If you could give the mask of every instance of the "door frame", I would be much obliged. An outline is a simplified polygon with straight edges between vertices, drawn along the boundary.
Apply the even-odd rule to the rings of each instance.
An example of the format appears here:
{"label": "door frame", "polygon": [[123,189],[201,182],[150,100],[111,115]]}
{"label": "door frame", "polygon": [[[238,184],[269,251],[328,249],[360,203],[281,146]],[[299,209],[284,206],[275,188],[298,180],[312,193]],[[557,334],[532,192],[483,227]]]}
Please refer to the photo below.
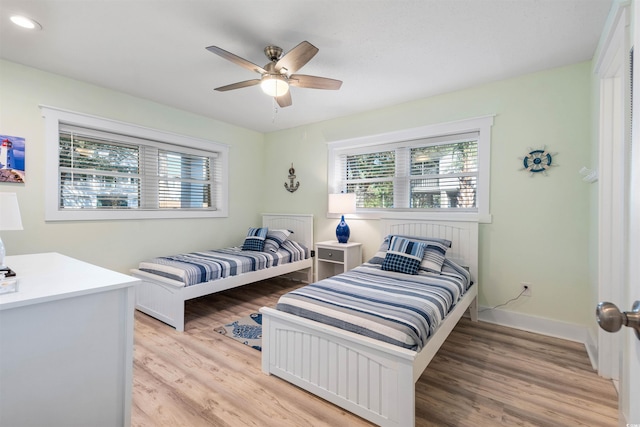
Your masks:
{"label": "door frame", "polygon": [[[610,301],[619,306],[624,300],[625,266],[627,226],[628,170],[627,150],[630,138],[630,83],[629,72],[630,30],[629,26],[630,18],[629,3],[621,4],[617,2],[617,9],[613,10],[604,33],[604,42],[594,68],[599,80],[600,101],[599,118],[598,167],[599,172],[598,187],[598,301]],[[622,338],[620,334],[610,334],[598,328],[597,363],[598,374],[618,381],[620,372],[620,357],[622,346]]]}

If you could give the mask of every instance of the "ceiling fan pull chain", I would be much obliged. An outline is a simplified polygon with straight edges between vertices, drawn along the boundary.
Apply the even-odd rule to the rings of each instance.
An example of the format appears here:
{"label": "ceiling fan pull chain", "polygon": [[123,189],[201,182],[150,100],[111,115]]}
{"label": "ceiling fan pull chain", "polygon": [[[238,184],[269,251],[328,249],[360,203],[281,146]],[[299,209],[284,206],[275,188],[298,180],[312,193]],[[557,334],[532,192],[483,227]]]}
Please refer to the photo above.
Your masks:
{"label": "ceiling fan pull chain", "polygon": [[275,98],[272,98],[273,112],[272,119],[272,123],[275,123],[278,111],[278,105]]}

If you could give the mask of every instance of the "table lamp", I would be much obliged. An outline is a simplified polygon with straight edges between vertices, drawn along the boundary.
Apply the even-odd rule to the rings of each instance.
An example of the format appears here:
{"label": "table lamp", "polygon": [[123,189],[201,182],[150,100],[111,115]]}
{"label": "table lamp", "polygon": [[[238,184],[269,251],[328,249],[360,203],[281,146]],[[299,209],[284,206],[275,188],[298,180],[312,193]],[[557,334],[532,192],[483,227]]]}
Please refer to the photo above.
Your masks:
{"label": "table lamp", "polygon": [[336,238],[339,243],[347,243],[350,235],[350,230],[344,219],[344,214],[356,213],[356,193],[340,193],[338,194],[329,194],[328,209],[329,213],[337,213],[341,215],[341,220],[336,229]]}
{"label": "table lamp", "polygon": [[[17,197],[16,193],[0,193],[0,231],[13,230],[23,230]],[[15,276],[15,272],[5,265],[5,255],[6,253],[4,244],[0,235],[0,273],[4,273],[6,277]]]}

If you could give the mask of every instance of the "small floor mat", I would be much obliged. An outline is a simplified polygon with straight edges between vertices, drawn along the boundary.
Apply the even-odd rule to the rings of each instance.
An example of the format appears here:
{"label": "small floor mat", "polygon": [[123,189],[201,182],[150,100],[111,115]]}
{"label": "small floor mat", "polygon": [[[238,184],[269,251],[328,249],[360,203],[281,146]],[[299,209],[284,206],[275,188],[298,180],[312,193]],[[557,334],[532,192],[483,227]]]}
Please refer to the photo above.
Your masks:
{"label": "small floor mat", "polygon": [[261,352],[262,324],[262,315],[259,313],[253,313],[248,316],[242,318],[214,329],[214,331],[236,340]]}

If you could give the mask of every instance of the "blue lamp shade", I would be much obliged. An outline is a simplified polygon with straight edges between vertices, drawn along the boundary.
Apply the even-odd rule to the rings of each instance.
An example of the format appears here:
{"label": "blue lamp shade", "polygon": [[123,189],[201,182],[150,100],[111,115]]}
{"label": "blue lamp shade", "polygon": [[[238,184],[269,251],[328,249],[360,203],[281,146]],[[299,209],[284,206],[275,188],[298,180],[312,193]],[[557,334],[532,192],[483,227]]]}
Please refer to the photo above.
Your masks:
{"label": "blue lamp shade", "polygon": [[342,193],[338,194],[329,194],[329,213],[336,213],[341,214],[341,220],[336,229],[336,238],[339,243],[347,243],[350,236],[350,230],[344,219],[344,214],[355,213],[356,211],[356,197],[355,193]]}

